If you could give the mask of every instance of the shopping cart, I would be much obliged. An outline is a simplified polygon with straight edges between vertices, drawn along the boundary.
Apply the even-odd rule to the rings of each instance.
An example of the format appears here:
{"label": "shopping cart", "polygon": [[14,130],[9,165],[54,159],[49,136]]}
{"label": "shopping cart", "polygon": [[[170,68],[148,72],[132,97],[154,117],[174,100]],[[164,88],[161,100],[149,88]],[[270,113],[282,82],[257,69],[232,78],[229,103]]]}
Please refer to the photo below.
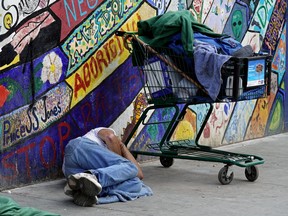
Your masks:
{"label": "shopping cart", "polygon": [[[123,37],[125,46],[131,52],[133,64],[138,67],[140,76],[143,82],[144,91],[147,99],[150,104],[142,113],[138,121],[125,141],[126,146],[132,143],[140,149],[145,150],[130,150],[135,157],[139,155],[154,156],[160,157],[160,163],[165,167],[171,167],[175,158],[182,159],[224,163],[218,174],[218,179],[222,185],[228,184],[233,180],[234,174],[230,167],[234,165],[245,168],[245,175],[248,180],[252,182],[258,178],[259,172],[256,165],[263,164],[265,159],[255,155],[235,153],[212,148],[208,146],[200,145],[198,142],[213,109],[213,101],[207,92],[198,81],[193,73],[194,67],[193,58],[190,58],[186,55],[180,55],[172,49],[168,47],[152,47],[140,40],[136,33],[118,31],[115,35]],[[232,58],[223,66],[222,73],[223,83],[219,94],[216,99],[216,103],[253,99],[265,97],[269,94],[271,74],[271,59],[269,55],[256,55],[249,58]],[[196,104],[205,104],[207,111],[200,128],[195,139],[182,139],[180,140],[173,138],[174,132],[183,119],[187,110],[191,106]],[[252,67],[261,63],[263,75],[256,80],[248,72]],[[159,132],[153,134],[155,128]]]}

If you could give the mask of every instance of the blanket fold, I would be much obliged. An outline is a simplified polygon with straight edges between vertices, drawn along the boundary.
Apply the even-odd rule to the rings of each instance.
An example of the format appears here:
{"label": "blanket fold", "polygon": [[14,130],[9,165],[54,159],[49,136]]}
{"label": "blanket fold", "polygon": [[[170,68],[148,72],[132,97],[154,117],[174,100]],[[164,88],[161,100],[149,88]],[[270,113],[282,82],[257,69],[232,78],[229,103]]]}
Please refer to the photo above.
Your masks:
{"label": "blanket fold", "polygon": [[213,46],[209,44],[195,40],[194,60],[195,64],[195,73],[198,80],[201,84],[207,91],[214,102],[217,98],[218,94],[219,94],[222,83],[221,73],[221,69],[224,63],[228,61],[231,57],[232,56],[218,54],[216,48]]}
{"label": "blanket fold", "polygon": [[142,181],[141,188],[138,188],[139,185],[136,186],[136,189],[134,185],[134,189],[130,187],[133,187],[133,184],[129,184],[129,190],[128,190],[122,189],[124,190],[117,189],[113,189],[109,191],[109,195],[103,197],[99,197],[98,200],[98,204],[106,204],[116,202],[124,202],[134,200],[140,197],[151,196],[153,195],[153,193],[150,187],[146,185]]}

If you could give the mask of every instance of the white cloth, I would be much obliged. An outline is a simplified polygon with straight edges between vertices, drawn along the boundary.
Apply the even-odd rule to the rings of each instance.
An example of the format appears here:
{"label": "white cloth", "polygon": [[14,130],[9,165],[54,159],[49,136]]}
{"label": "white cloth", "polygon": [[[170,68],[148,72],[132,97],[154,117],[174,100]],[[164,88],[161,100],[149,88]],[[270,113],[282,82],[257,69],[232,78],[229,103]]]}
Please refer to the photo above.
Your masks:
{"label": "white cloth", "polygon": [[103,129],[108,129],[114,132],[115,136],[116,134],[116,132],[111,128],[102,127],[99,127],[95,128],[91,130],[83,136],[83,137],[91,140],[95,142],[99,145],[104,147],[107,148],[107,146],[103,140],[98,136],[99,131]]}

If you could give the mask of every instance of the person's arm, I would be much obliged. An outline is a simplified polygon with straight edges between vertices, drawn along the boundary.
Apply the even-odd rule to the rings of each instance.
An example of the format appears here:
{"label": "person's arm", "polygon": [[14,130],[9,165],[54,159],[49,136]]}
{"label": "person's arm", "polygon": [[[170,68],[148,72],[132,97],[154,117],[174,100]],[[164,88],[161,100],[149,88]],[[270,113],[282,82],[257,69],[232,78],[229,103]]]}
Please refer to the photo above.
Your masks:
{"label": "person's arm", "polygon": [[125,144],[121,143],[121,148],[122,156],[127,159],[129,160],[136,165],[138,169],[138,173],[137,176],[141,179],[145,178],[144,177],[144,175],[140,166],[136,159],[134,157],[126,146]]}
{"label": "person's arm", "polygon": [[136,165],[138,169],[138,173],[137,176],[141,179],[145,178],[144,177],[142,170],[139,164],[135,158],[133,156],[129,150],[121,141],[119,137],[115,135],[113,131],[109,129],[101,129],[98,133],[99,138],[103,140],[106,144],[109,150],[113,151],[114,153],[118,154],[123,157],[129,160],[134,164]]}

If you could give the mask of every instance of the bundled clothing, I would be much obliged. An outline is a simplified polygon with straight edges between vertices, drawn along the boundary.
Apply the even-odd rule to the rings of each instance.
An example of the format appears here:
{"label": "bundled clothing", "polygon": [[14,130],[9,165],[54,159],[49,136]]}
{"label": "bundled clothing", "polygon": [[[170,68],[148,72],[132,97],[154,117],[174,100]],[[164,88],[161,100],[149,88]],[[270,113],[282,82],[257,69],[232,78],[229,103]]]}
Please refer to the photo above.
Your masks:
{"label": "bundled clothing", "polygon": [[[174,12],[170,11],[164,14],[142,21],[138,21],[138,31],[139,39],[153,47],[169,47],[177,55],[183,57],[185,62],[192,71],[185,71],[191,78],[200,83],[207,92],[211,99],[215,101],[220,91],[222,83],[221,70],[222,66],[232,57],[234,53],[238,52],[237,55],[244,54],[238,51],[242,49],[242,45],[230,36],[216,33],[204,24],[198,23],[189,10],[185,10]],[[176,66],[181,69],[181,64]]]}
{"label": "bundled clothing", "polygon": [[162,15],[156,16],[144,21],[139,21],[137,25],[139,38],[144,42],[152,46],[165,46],[169,43],[172,36],[178,33],[182,33],[181,34],[182,45],[185,51],[189,56],[193,56],[193,50],[194,32],[199,32],[212,37],[220,37],[224,35],[215,33],[206,25],[200,23],[195,19],[190,11],[186,10],[180,11],[170,11]]}

